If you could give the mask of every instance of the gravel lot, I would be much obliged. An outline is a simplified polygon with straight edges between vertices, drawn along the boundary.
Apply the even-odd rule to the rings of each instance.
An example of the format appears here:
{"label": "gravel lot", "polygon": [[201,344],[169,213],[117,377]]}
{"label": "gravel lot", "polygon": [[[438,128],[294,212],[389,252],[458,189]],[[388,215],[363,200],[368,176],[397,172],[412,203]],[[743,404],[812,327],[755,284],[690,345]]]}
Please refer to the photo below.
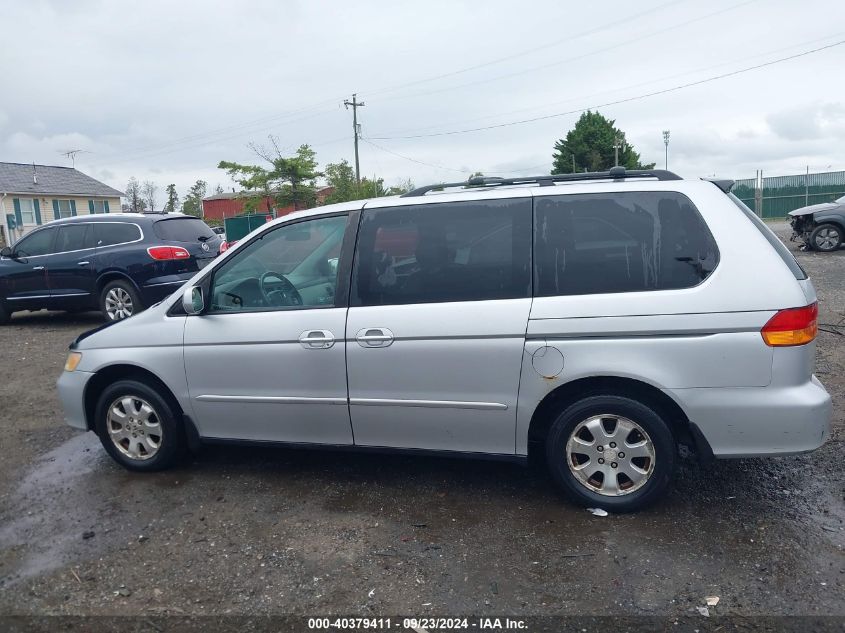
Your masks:
{"label": "gravel lot", "polygon": [[[591,614],[696,616],[705,596],[720,596],[711,615],[845,615],[845,420],[845,348],[841,334],[829,326],[819,336],[818,374],[835,399],[834,439],[812,455],[766,460],[723,461],[706,468],[685,462],[666,501],[638,515],[597,517],[560,499],[543,471],[499,463],[272,449],[208,448],[176,471],[141,476],[122,470],[107,457],[92,433],[81,434],[63,425],[54,386],[70,339],[99,323],[98,315],[18,314],[0,333],[5,368],[0,386],[3,458],[0,462],[0,614],[306,614],[387,615],[510,614],[514,615]],[[845,250],[835,254],[797,253],[819,292],[821,323],[836,325],[845,319]]]}

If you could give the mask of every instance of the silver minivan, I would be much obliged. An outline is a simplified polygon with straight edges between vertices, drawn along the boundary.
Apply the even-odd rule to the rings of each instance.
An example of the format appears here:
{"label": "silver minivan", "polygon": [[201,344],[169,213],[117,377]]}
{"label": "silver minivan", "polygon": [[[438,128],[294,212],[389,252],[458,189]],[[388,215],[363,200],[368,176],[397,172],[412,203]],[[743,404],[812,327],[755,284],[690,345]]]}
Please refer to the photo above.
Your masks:
{"label": "silver minivan", "polygon": [[534,455],[544,460],[558,486],[577,502],[619,512],[642,508],[665,491],[682,446],[705,459],[793,454],[817,449],[828,438],[832,400],[813,374],[817,325],[816,293],[806,274],[778,238],[729,191],[732,183],[682,179],[667,171],[626,171],[616,167],[611,172],[511,179],[483,178],[424,187],[403,195],[325,206],[285,216],[253,232],[165,301],[130,319],[81,335],[73,344],[58,385],[68,424],[97,433],[109,455],[130,470],[151,471],[167,467],[203,442],[270,442],[298,446],[444,453],[523,461]]}

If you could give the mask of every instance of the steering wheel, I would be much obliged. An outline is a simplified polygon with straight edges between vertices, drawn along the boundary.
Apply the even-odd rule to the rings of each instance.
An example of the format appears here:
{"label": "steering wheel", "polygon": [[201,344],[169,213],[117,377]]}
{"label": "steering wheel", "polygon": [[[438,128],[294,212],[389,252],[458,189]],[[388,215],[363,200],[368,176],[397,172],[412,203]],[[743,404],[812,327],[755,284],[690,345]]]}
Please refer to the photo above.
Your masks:
{"label": "steering wheel", "polygon": [[[301,295],[293,284],[281,274],[274,271],[266,271],[259,277],[259,288],[266,303],[271,306],[300,306],[304,304]],[[267,281],[274,278],[279,281]]]}

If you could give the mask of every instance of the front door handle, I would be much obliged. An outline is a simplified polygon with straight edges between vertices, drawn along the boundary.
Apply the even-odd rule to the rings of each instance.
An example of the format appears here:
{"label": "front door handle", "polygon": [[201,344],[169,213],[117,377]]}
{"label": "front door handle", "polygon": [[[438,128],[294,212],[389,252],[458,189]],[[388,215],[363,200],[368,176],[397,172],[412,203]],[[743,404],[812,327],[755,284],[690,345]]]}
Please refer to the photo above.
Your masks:
{"label": "front door handle", "polygon": [[334,345],[335,339],[331,332],[324,330],[308,330],[301,333],[298,340],[304,349],[326,349],[330,348]]}
{"label": "front door handle", "polygon": [[90,262],[88,261],[81,261],[76,264],[80,266],[85,266],[90,264]]}
{"label": "front door handle", "polygon": [[394,335],[388,328],[365,328],[358,331],[356,335],[356,339],[360,346],[365,348],[380,347],[387,347],[391,345],[394,340]]}
{"label": "front door handle", "polygon": [[32,269],[37,271],[44,270],[45,267],[43,266],[34,266]]}

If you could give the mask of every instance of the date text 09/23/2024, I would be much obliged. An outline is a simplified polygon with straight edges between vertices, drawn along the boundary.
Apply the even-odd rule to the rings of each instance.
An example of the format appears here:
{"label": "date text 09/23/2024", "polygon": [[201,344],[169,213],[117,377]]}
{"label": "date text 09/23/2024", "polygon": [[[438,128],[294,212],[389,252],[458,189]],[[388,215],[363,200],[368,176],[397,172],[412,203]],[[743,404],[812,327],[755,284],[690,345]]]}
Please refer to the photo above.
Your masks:
{"label": "date text 09/23/2024", "polygon": [[415,631],[442,630],[525,630],[527,626],[525,620],[517,618],[481,617],[477,618],[453,617],[424,617],[420,618],[406,617],[402,618],[376,617],[371,618],[353,617],[322,618],[308,618],[308,630],[389,630],[393,629]]}

